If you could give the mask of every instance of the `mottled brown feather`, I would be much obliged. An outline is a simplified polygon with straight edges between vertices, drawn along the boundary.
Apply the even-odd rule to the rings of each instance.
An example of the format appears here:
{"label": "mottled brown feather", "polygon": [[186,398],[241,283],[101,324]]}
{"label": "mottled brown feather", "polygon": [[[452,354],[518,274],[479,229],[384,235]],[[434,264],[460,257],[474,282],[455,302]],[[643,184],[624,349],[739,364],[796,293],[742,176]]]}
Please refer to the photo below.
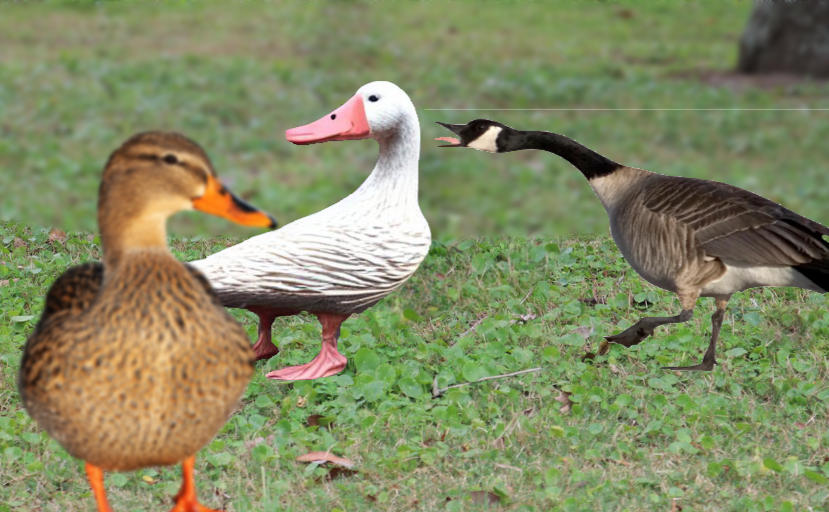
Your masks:
{"label": "mottled brown feather", "polygon": [[175,464],[205,446],[231,415],[252,375],[254,357],[243,329],[219,304],[204,276],[161,251],[149,251],[131,258],[112,275],[103,275],[101,263],[88,264],[71,269],[50,288],[48,305],[34,334],[27,342],[21,366],[19,387],[28,413],[74,456],[107,470],[130,470],[148,466]]}
{"label": "mottled brown feather", "polygon": [[708,255],[730,261],[759,265],[796,265],[822,259],[829,258],[829,244],[821,238],[829,233],[829,229],[754,193],[726,184],[710,181],[654,174],[644,181],[641,191],[645,207],[661,216],[673,218],[693,231],[696,240]]}

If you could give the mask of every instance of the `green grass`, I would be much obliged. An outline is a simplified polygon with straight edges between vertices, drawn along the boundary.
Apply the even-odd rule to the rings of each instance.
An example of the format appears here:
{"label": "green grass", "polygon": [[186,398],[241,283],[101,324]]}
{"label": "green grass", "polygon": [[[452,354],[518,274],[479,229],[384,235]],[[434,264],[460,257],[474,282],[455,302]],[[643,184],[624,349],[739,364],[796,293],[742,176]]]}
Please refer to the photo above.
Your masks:
{"label": "green grass", "polygon": [[[346,370],[334,378],[288,384],[265,380],[269,369],[306,362],[319,350],[320,329],[313,316],[278,319],[273,336],[283,353],[259,366],[241,408],[198,459],[200,493],[207,504],[233,511],[262,510],[475,510],[482,507],[468,501],[472,491],[487,491],[503,498],[498,510],[670,510],[674,499],[685,510],[819,510],[829,504],[829,436],[827,429],[829,322],[824,296],[793,289],[752,291],[736,295],[726,316],[716,370],[710,374],[676,374],[659,370],[660,365],[698,363],[707,344],[712,303],[702,300],[694,321],[658,330],[656,336],[629,350],[614,345],[608,355],[582,362],[583,355],[596,349],[602,335],[617,332],[644,315],[675,314],[679,306],[673,296],[643,283],[623,260],[611,240],[601,237],[562,239],[468,239],[458,242],[436,242],[420,270],[400,291],[343,325],[341,349],[350,358]],[[73,460],[23,412],[14,384],[22,346],[39,313],[47,285],[67,266],[101,256],[94,235],[72,234],[66,242],[48,241],[48,230],[5,224],[0,229],[0,279],[15,281],[0,287],[0,482],[0,510],[88,511],[93,503],[78,460]],[[164,510],[179,484],[177,467],[109,475],[108,485],[115,510]],[[313,468],[293,460],[304,452],[328,449],[357,462],[357,473],[326,479],[327,468]],[[184,260],[199,258],[236,240],[197,237],[172,239],[175,255]],[[440,387],[539,366],[542,372],[452,389],[436,400],[430,394],[435,377]],[[254,339],[256,326],[253,314],[232,310]],[[571,393],[572,410],[561,411],[559,388]],[[321,415],[330,428],[308,425],[310,415]]]}
{"label": "green grass", "polygon": [[[581,176],[560,159],[538,152],[496,156],[436,148],[432,138],[449,134],[434,124],[490,117],[518,128],[560,131],[623,163],[673,175],[712,178],[753,190],[824,223],[829,219],[829,119],[823,111],[680,111],[436,112],[435,108],[829,108],[825,85],[737,91],[705,85],[688,72],[731,69],[750,2],[708,2],[664,2],[326,2],[142,5],[2,5],[0,28],[0,217],[0,228],[0,511],[81,511],[94,506],[80,465],[27,419],[14,386],[21,350],[52,280],[70,265],[101,256],[95,233],[95,197],[102,166],[111,151],[136,130],[180,129],[207,147],[220,174],[236,192],[286,223],[326,207],[356,189],[373,165],[377,147],[369,141],[296,147],[284,141],[283,130],[320,118],[371,80],[392,80],[409,92],[422,117],[421,204],[436,237],[431,253],[409,284],[343,327],[342,347],[350,362],[342,375],[309,383],[281,384],[263,379],[269,369],[309,361],[319,348],[319,326],[311,316],[277,320],[273,335],[283,353],[259,367],[240,410],[198,460],[200,494],[208,505],[235,511],[476,510],[484,506],[468,501],[475,490],[502,497],[498,510],[673,510],[757,510],[822,510],[828,506],[829,440],[827,429],[829,319],[824,296],[792,289],[749,291],[732,299],[721,337],[719,367],[709,375],[679,375],[658,370],[660,366],[697,363],[708,341],[712,304],[704,299],[690,323],[658,329],[656,336],[629,350],[614,346],[608,355],[581,361],[603,338],[647,315],[676,314],[675,297],[642,283],[606,236],[605,214]],[[114,510],[166,510],[179,483],[177,467],[107,476]],[[189,261],[218,250],[252,233],[208,217],[185,213],[171,222],[176,256]],[[304,452],[327,449],[357,461],[357,472],[326,479],[327,471],[293,461]],[[441,387],[539,366],[545,371],[450,390],[440,398],[430,397],[434,378]],[[68,241],[50,240],[44,224],[71,231]],[[255,317],[234,310],[254,339]],[[560,388],[571,393],[572,410],[561,411]],[[307,425],[312,414],[330,427]]]}

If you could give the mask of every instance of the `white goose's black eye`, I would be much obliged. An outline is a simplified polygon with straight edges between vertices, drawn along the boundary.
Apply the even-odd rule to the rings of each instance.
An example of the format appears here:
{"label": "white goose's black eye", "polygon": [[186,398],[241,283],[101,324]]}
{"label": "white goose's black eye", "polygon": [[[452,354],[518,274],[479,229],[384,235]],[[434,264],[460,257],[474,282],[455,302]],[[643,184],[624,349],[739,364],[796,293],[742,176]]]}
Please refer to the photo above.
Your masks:
{"label": "white goose's black eye", "polygon": [[165,163],[173,165],[178,163],[178,160],[176,156],[172,154],[168,154],[163,157],[163,160]]}
{"label": "white goose's black eye", "polygon": [[375,95],[370,95],[368,99],[369,99],[370,102],[376,102],[380,100],[379,96]]}

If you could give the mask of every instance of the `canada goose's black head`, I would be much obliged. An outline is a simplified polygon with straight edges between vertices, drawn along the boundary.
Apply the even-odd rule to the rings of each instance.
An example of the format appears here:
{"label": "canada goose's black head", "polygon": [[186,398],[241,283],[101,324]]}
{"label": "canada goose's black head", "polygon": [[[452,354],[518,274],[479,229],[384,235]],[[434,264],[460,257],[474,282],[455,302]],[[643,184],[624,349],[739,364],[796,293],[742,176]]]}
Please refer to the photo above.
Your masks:
{"label": "canada goose's black head", "polygon": [[494,121],[483,119],[478,119],[465,124],[449,124],[438,122],[437,123],[458,135],[460,139],[446,137],[435,139],[450,142],[450,144],[439,147],[466,147],[493,153],[501,153],[515,150],[513,142],[519,132],[505,125]]}

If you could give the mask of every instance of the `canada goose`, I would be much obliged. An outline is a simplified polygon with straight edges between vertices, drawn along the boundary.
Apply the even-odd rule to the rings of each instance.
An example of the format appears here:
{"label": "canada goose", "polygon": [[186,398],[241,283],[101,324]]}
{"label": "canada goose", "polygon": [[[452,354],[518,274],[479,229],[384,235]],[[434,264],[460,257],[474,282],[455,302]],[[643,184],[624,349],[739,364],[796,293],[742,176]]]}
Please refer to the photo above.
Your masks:
{"label": "canada goose", "polygon": [[430,230],[418,204],[418,164],[420,148],[420,132],[416,110],[405,92],[390,82],[373,82],[362,87],[341,107],[313,123],[286,131],[287,140],[299,145],[331,141],[373,138],[379,142],[380,154],[375,167],[363,184],[349,196],[324,210],[291,223],[276,231],[257,236],[192,264],[208,277],[225,307],[247,308],[259,316],[259,334],[254,349],[258,359],[268,359],[279,352],[271,340],[271,328],[275,317],[294,315],[306,311],[316,315],[322,325],[322,343],[320,353],[310,363],[269,372],[267,378],[283,380],[316,379],[336,374],[346,366],[346,359],[337,349],[340,326],[349,316],[364,311],[401,286],[417,269],[429,250],[431,242]]}
{"label": "canada goose", "polygon": [[182,463],[183,479],[173,512],[209,511],[197,502],[193,473],[195,453],[209,442],[232,414],[253,373],[254,356],[244,330],[221,305],[203,275],[175,259],[167,247],[165,220],[178,211],[195,208],[248,226],[275,227],[274,219],[235,197],[220,184],[206,154],[195,142],[174,133],[149,132],[133,136],[111,155],[104,171],[99,194],[98,217],[104,252],[104,264],[94,262],[70,268],[53,283],[47,295],[42,316],[24,348],[17,386],[28,414],[73,456],[84,460],[99,512],[111,512],[104,490],[103,471],[128,471],[150,466]]}
{"label": "canada goose", "polygon": [[588,180],[608,213],[612,235],[623,256],[639,275],[654,285],[677,294],[682,308],[678,315],[670,317],[645,317],[621,333],[606,337],[606,341],[630,347],[647,338],[660,325],[685,322],[692,318],[698,297],[714,297],[717,311],[713,314],[711,341],[701,364],[688,367],[665,367],[672,370],[710,371],[716,363],[715,350],[727,303],[733,293],[756,287],[796,287],[823,293],[829,290],[829,243],[823,239],[829,229],[758,195],[730,185],[712,181],[662,175],[619,164],[562,135],[540,131],[518,131],[497,122],[479,119],[465,125],[439,123],[461,138],[438,138],[451,143],[447,147],[468,147],[494,153],[539,149],[557,154],[579,169]]}

